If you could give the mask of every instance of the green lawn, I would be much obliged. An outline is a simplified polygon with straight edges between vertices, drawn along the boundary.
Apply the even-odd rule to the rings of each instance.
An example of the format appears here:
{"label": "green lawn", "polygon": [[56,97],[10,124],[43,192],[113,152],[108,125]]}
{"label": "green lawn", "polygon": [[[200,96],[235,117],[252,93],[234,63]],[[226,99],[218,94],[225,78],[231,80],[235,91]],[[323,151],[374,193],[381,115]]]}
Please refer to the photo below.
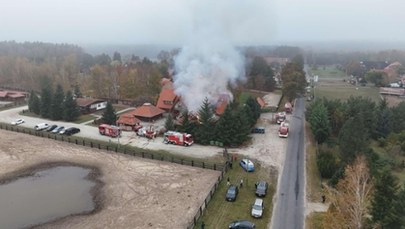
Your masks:
{"label": "green lawn", "polygon": [[73,122],[77,124],[78,124],[92,120],[96,119],[97,118],[92,115],[88,114],[84,115],[79,116],[79,118],[78,119]]}
{"label": "green lawn", "polygon": [[356,97],[359,96],[370,98],[373,101],[378,102],[381,100],[378,88],[370,87],[358,87],[358,89],[357,90],[355,86],[338,86],[334,87],[330,86],[316,86],[315,89],[315,99],[325,97],[328,99],[332,100],[337,99],[341,99],[342,101],[346,100],[352,96]]}
{"label": "green lawn", "polygon": [[[276,183],[274,178],[269,177],[270,171],[267,169],[263,168],[257,163],[255,163],[255,171],[252,173],[246,173],[235,161],[233,168],[226,173],[224,178],[208,205],[208,206],[202,218],[201,217],[195,228],[200,228],[202,220],[204,222],[207,228],[219,228],[217,229],[227,228],[230,223],[235,220],[246,219],[256,224],[256,228],[267,228],[267,226],[271,217],[272,205],[272,198],[275,191],[274,183]],[[264,200],[264,206],[265,206],[263,218],[259,219],[254,219],[250,214],[252,204],[256,198],[255,193],[255,183],[259,180],[265,180],[270,184],[268,192]],[[228,176],[232,184],[239,184],[241,179],[244,179],[244,184],[239,193],[235,202],[229,202],[225,201],[225,196],[227,189],[227,180]]]}
{"label": "green lawn", "polygon": [[311,68],[310,71],[311,71],[313,75],[318,75],[320,79],[321,78],[335,78],[340,77],[344,78],[346,76],[345,72],[342,71],[336,68],[336,66],[332,65],[329,65],[325,66],[317,66],[319,67],[315,70]]}

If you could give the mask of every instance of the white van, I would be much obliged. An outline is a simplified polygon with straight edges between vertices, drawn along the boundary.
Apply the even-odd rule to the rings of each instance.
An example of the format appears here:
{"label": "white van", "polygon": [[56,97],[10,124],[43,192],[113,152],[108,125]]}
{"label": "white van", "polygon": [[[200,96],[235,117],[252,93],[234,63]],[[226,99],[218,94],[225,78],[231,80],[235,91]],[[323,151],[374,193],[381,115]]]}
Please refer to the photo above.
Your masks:
{"label": "white van", "polygon": [[38,131],[39,130],[43,130],[49,127],[50,126],[46,123],[41,123],[36,125],[35,125],[34,129]]}

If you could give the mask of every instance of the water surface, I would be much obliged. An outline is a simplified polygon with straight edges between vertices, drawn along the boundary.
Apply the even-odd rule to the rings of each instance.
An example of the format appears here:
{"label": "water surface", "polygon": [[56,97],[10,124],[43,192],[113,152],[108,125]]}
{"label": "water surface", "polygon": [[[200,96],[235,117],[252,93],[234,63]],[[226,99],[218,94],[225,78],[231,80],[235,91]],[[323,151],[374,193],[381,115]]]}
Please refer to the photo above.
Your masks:
{"label": "water surface", "polygon": [[43,223],[74,214],[92,211],[95,207],[90,189],[96,185],[96,183],[86,178],[91,171],[91,169],[74,166],[58,166],[36,172],[32,175],[20,178],[6,184],[0,185],[0,228],[4,229],[13,228],[21,228]]}

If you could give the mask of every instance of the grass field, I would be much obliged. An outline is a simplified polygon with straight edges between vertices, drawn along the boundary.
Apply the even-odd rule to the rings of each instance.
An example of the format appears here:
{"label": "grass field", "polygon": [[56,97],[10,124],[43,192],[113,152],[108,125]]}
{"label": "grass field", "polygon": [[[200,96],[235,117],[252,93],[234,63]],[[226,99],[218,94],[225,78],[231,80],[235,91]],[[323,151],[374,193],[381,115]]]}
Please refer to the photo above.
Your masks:
{"label": "grass field", "polygon": [[333,78],[342,77],[342,78],[346,76],[345,72],[342,71],[338,69],[333,65],[329,65],[325,66],[320,66],[316,69],[312,69],[312,67],[310,70],[313,75],[318,75],[320,79],[321,78]]}
{"label": "grass field", "polygon": [[308,124],[305,125],[306,131],[306,138],[308,143],[309,143],[306,147],[306,162],[307,188],[306,186],[308,200],[311,201],[319,201],[319,198],[322,194],[321,178],[320,175],[317,165],[316,160],[316,147],[315,142],[313,138],[312,133]]}
{"label": "grass field", "polygon": [[[255,162],[255,171],[252,173],[247,173],[235,162],[233,167],[224,177],[208,206],[202,218],[201,217],[195,228],[200,228],[202,222],[204,222],[206,228],[218,229],[227,228],[232,221],[244,219],[252,222],[256,224],[256,228],[267,228],[267,226],[271,217],[272,207],[272,198],[275,191],[274,185],[276,182],[269,177],[270,170],[260,167],[261,166]],[[255,219],[250,214],[252,204],[257,197],[255,195],[255,183],[259,180],[266,180],[270,185],[266,197],[264,198],[264,213],[262,219]],[[242,188],[240,188],[239,193],[235,202],[229,202],[225,201],[225,196],[227,189],[227,180],[228,176],[232,184],[239,184],[241,179],[245,180]]]}
{"label": "grass field", "polygon": [[324,97],[331,100],[338,99],[342,100],[342,101],[346,100],[350,98],[350,96],[355,96],[353,97],[361,96],[366,98],[370,98],[371,100],[375,102],[379,102],[381,99],[378,88],[370,87],[358,87],[358,89],[357,90],[355,86],[335,86],[337,87],[329,86],[316,86],[315,89],[315,99]]}
{"label": "grass field", "polygon": [[317,213],[317,212],[309,215],[306,220],[306,229],[323,229],[323,220],[325,213]]}

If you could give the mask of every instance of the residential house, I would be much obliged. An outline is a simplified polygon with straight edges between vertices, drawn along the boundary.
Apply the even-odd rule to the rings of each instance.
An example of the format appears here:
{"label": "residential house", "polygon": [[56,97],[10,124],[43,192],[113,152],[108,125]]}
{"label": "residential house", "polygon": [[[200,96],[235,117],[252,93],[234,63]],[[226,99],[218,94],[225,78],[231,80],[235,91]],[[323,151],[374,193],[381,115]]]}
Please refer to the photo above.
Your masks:
{"label": "residential house", "polygon": [[162,85],[162,89],[160,93],[158,101],[156,107],[157,107],[168,112],[172,111],[172,110],[176,104],[179,100],[179,96],[176,95],[174,91],[173,84],[169,79],[165,78],[163,78],[161,83]]}
{"label": "residential house", "polygon": [[76,102],[79,107],[82,114],[85,114],[92,113],[99,110],[105,109],[107,105],[107,101],[105,100],[100,99],[82,98],[78,98],[77,97]]}
{"label": "residential house", "polygon": [[25,100],[28,96],[29,93],[20,91],[6,90],[4,90],[0,89],[0,101],[12,101],[16,102],[17,101],[21,101]]}

